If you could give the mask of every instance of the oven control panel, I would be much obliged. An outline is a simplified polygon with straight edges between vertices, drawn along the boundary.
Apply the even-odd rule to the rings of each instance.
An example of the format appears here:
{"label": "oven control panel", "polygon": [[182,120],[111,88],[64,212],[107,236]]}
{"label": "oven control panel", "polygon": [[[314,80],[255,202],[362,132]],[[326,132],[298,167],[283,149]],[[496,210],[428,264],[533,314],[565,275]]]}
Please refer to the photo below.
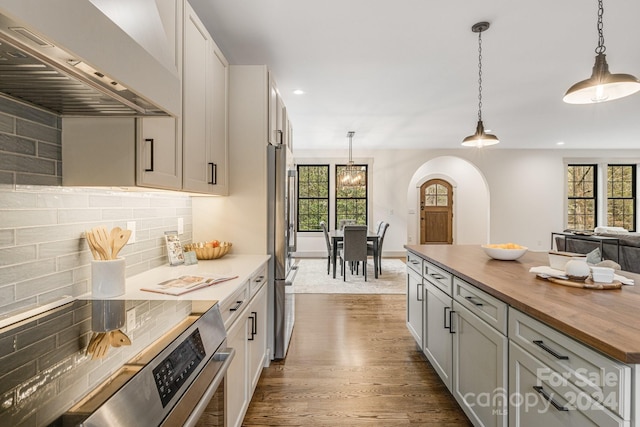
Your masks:
{"label": "oven control panel", "polygon": [[172,398],[179,390],[200,363],[206,357],[206,352],[200,334],[199,329],[195,329],[193,333],[180,344],[163,360],[153,369],[153,373],[156,385],[162,404],[163,408],[167,405]]}

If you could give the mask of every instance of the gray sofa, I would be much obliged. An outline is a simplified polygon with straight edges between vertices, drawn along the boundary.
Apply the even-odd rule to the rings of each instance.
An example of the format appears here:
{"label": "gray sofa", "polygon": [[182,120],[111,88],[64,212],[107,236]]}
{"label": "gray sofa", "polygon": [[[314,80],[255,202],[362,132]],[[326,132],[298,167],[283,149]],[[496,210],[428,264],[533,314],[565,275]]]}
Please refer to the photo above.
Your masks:
{"label": "gray sofa", "polygon": [[[602,241],[602,259],[607,260],[612,260],[618,263],[623,271],[628,271],[636,273],[640,273],[640,233],[611,234],[605,233],[590,235],[576,235],[576,239],[569,236],[556,235],[555,238],[557,250],[578,253],[586,254],[596,249],[600,250],[600,246]],[[599,239],[600,236],[614,239]]]}

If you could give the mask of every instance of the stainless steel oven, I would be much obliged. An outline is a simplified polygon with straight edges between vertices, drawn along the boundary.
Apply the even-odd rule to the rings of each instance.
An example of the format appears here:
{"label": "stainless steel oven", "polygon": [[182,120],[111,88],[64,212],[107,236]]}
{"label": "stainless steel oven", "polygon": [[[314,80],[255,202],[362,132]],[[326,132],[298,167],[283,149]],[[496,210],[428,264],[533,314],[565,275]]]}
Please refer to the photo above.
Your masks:
{"label": "stainless steel oven", "polygon": [[[218,305],[213,301],[123,301],[119,300],[87,301],[76,300],[0,329],[0,343],[13,343],[13,351],[0,351],[0,376],[3,380],[0,391],[3,401],[0,410],[0,425],[16,425],[23,423],[39,426],[196,426],[201,418],[209,426],[223,426],[225,417],[224,378],[235,351],[226,347],[226,333]],[[136,328],[127,335],[125,326],[127,315],[137,309]],[[25,379],[17,380],[24,373]]]}

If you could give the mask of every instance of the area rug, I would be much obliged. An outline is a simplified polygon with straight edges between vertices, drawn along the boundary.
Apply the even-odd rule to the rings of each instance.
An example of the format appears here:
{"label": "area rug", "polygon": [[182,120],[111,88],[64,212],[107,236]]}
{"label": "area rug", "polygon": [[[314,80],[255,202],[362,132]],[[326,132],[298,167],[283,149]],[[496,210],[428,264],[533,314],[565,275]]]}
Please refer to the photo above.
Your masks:
{"label": "area rug", "polygon": [[359,294],[406,294],[406,265],[401,259],[382,259],[382,274],[376,279],[374,275],[373,261],[369,260],[367,267],[367,281],[365,282],[361,270],[359,275],[352,275],[348,270],[345,282],[340,274],[340,268],[338,264],[336,277],[334,280],[331,274],[327,274],[327,259],[303,258],[298,261],[298,272],[294,281],[294,293],[336,293]]}

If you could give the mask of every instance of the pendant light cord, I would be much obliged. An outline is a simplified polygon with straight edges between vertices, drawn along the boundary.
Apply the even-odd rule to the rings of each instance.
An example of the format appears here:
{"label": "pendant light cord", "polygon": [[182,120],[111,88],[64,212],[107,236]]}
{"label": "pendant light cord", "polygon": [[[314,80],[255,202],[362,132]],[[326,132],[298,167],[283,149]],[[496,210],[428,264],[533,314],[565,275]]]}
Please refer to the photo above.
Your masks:
{"label": "pendant light cord", "polygon": [[606,51],[606,47],[604,46],[603,23],[603,16],[604,12],[603,5],[603,0],[598,0],[598,17],[597,21],[598,37],[598,45],[595,50],[596,54],[602,54]]}
{"label": "pendant light cord", "polygon": [[479,87],[478,98],[478,121],[482,121],[482,115],[481,111],[482,103],[482,41],[481,37],[482,31],[478,31],[478,83]]}

